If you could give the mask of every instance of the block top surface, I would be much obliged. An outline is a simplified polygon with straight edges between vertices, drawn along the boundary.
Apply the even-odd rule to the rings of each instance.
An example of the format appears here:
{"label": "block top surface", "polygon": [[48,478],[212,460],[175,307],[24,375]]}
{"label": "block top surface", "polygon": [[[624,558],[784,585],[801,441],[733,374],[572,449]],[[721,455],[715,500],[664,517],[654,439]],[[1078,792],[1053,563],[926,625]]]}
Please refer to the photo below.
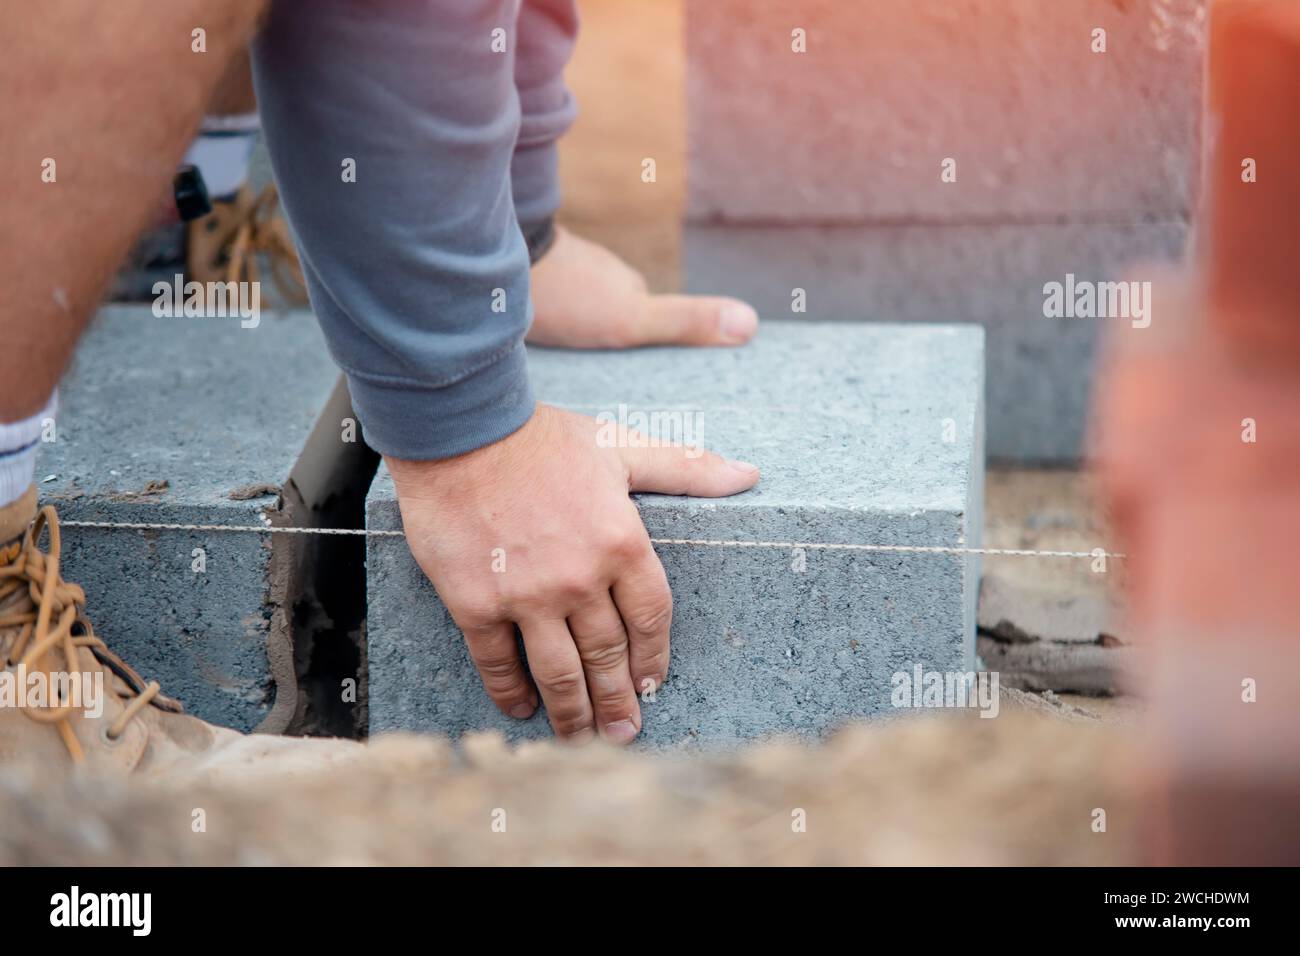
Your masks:
{"label": "block top surface", "polygon": [[[975,325],[865,324],[767,321],[752,344],[738,349],[653,348],[622,352],[583,352],[530,348],[529,367],[538,400],[646,432],[665,440],[696,444],[729,457],[751,461],[763,470],[757,488],[728,499],[706,500],[654,495],[637,496],[644,519],[656,531],[656,511],[710,512],[719,531],[779,534],[798,531],[779,516],[839,514],[852,524],[852,515],[960,514],[970,506],[976,442],[982,422],[983,329]],[[372,522],[377,517],[375,504],[394,500],[391,478],[382,470],[370,492]]]}
{"label": "block top surface", "polygon": [[137,494],[151,481],[168,481],[167,491],[154,499],[158,505],[245,508],[259,503],[231,500],[230,491],[262,483],[280,484],[286,479],[339,374],[313,316],[307,312],[276,314],[264,311],[256,328],[241,328],[239,317],[156,317],[148,306],[114,306],[103,309],[85,335],[61,384],[56,441],[40,446],[37,479],[42,497],[83,494],[89,500],[139,501]]}

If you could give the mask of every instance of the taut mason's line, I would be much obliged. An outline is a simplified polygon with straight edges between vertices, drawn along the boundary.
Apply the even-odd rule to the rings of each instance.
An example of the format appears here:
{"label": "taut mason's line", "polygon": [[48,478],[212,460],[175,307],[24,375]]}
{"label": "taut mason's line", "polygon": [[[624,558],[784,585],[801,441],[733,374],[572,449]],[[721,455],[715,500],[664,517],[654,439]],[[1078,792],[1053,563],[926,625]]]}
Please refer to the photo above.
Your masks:
{"label": "taut mason's line", "polygon": [[[937,546],[887,545],[784,541],[756,541],[713,539],[650,538],[652,545],[749,548],[830,550],[884,553],[901,553],[967,555],[1124,559],[1126,554],[1109,552],[981,548],[968,548]],[[404,532],[388,530],[222,525],[77,521],[60,521],[60,527],[92,528],[116,530],[157,530],[232,533],[348,535],[371,537],[404,538]]]}

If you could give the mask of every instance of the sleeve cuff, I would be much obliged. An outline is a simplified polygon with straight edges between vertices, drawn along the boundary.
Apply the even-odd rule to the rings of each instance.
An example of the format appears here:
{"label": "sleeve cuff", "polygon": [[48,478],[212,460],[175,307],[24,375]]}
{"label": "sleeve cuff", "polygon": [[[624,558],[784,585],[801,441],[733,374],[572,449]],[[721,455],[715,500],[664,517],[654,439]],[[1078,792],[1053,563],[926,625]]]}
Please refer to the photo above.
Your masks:
{"label": "sleeve cuff", "polygon": [[548,217],[540,222],[532,224],[521,223],[521,228],[529,253],[530,265],[534,265],[549,252],[557,237],[556,225],[553,217]]}
{"label": "sleeve cuff", "polygon": [[535,400],[527,373],[526,350],[520,341],[499,359],[445,387],[429,387],[405,383],[392,383],[348,374],[353,406],[361,422],[366,443],[382,455],[413,461],[445,459],[497,442],[522,427],[534,414]]}

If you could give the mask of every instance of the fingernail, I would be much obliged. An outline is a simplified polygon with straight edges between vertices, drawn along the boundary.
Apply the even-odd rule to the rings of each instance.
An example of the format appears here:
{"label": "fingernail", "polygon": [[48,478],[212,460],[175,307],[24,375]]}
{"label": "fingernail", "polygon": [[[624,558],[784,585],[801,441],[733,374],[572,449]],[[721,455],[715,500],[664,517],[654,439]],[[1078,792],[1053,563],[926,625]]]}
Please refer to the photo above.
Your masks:
{"label": "fingernail", "polygon": [[591,728],[584,728],[570,735],[566,738],[566,742],[576,745],[583,745],[592,741],[595,737],[595,731]]}
{"label": "fingernail", "polygon": [[526,719],[532,716],[535,711],[535,706],[525,702],[521,702],[513,706],[510,711],[510,715],[517,719]]}
{"label": "fingernail", "polygon": [[729,467],[742,472],[751,473],[758,470],[756,465],[743,461],[731,459],[727,459],[726,463]]}
{"label": "fingernail", "polygon": [[629,743],[636,737],[638,732],[631,720],[623,719],[606,725],[604,729],[604,736],[609,742],[620,745]]}
{"label": "fingernail", "polygon": [[719,328],[721,336],[729,342],[740,343],[748,341],[755,333],[758,323],[757,313],[749,306],[739,303],[725,305],[720,312],[719,321]]}

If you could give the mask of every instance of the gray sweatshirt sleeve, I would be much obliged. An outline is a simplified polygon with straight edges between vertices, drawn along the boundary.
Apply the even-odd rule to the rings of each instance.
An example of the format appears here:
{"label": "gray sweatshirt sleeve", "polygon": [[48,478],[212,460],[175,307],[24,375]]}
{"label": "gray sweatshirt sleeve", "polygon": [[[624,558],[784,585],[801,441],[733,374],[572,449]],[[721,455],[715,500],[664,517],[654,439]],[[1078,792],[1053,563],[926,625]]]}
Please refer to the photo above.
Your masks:
{"label": "gray sweatshirt sleeve", "polygon": [[520,224],[527,237],[553,217],[560,204],[558,153],[557,142],[576,117],[576,103],[564,80],[564,69],[572,53],[579,26],[576,0],[523,0],[518,21],[515,78],[522,110],[520,138],[512,160],[513,195]]}
{"label": "gray sweatshirt sleeve", "polygon": [[535,403],[527,378],[523,341],[531,318],[527,251],[513,205],[510,168],[520,126],[519,99],[514,85],[516,0],[275,0],[254,47],[254,74],[265,134],[284,208],[296,235],[311,298],[335,359],[345,371],[367,443],[383,454],[415,461],[448,457],[497,441],[519,428],[531,416]]}

